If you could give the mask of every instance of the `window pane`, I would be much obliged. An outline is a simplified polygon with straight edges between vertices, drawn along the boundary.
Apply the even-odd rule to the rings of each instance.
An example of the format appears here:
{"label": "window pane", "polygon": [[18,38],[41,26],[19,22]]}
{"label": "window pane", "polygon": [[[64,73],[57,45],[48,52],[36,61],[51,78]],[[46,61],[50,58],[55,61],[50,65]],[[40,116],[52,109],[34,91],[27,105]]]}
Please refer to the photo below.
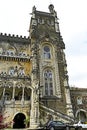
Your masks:
{"label": "window pane", "polygon": [[53,95],[53,82],[52,84],[53,79],[51,78],[53,78],[52,73],[50,70],[46,70],[44,73],[44,77],[45,87],[45,94],[48,95]]}
{"label": "window pane", "polygon": [[50,93],[50,95],[53,95],[53,84],[51,82],[49,85]]}
{"label": "window pane", "polygon": [[50,59],[51,58],[50,49],[48,46],[45,46],[44,49],[44,58],[46,59]]}
{"label": "window pane", "polygon": [[5,100],[10,100],[10,94],[9,93],[5,93]]}
{"label": "window pane", "polygon": [[11,68],[9,71],[10,76],[11,75],[14,75],[14,68]]}
{"label": "window pane", "polygon": [[77,97],[77,102],[78,106],[80,104],[82,104],[82,97]]}
{"label": "window pane", "polygon": [[52,72],[50,71],[48,71],[48,78],[52,80]]}
{"label": "window pane", "polygon": [[53,95],[53,90],[50,90],[50,95]]}
{"label": "window pane", "polygon": [[48,83],[45,83],[45,95],[48,95]]}
{"label": "window pane", "polygon": [[45,46],[44,49],[45,52],[50,52],[50,48],[47,46]]}

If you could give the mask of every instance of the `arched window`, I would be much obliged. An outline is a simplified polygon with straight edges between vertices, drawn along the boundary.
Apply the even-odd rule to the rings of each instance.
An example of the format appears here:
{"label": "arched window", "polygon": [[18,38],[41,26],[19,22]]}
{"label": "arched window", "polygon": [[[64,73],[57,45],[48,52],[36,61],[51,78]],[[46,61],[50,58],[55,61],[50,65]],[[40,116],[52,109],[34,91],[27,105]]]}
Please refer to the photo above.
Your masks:
{"label": "arched window", "polygon": [[19,70],[18,74],[22,76],[22,75],[26,74],[24,72],[24,68],[20,67]]}
{"label": "arched window", "polygon": [[14,51],[13,49],[10,49],[7,51],[7,55],[13,56],[15,52]]}
{"label": "arched window", "polygon": [[76,113],[76,117],[77,121],[80,121],[78,122],[82,123],[86,121],[86,111],[82,109],[79,109]]}
{"label": "arched window", "polygon": [[[22,96],[23,92],[21,90],[18,94],[18,100],[21,100],[22,98]],[[24,100],[29,100],[30,96],[29,98],[27,92],[24,92]]]}
{"label": "arched window", "polygon": [[9,70],[9,75],[13,76],[15,72],[14,71],[14,67],[11,67]]}
{"label": "arched window", "polygon": [[11,100],[11,94],[8,92],[6,92],[5,95],[5,100]]}
{"label": "arched window", "polygon": [[44,53],[44,58],[46,59],[50,59],[51,57],[51,51],[50,47],[46,45],[46,47],[45,45],[43,49]]}
{"label": "arched window", "polygon": [[53,95],[53,74],[51,70],[45,70],[44,73],[44,81],[45,91],[45,95],[49,96]]}
{"label": "arched window", "polygon": [[82,104],[82,97],[77,97],[77,103],[78,105]]}

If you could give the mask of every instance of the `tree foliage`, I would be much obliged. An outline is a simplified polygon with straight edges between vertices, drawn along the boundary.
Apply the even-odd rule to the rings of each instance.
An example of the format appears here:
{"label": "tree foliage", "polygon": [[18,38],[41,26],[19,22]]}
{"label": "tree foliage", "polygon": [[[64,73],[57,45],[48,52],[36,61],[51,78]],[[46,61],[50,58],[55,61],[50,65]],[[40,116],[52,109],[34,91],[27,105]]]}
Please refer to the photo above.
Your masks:
{"label": "tree foliage", "polygon": [[0,129],[6,128],[13,122],[4,123],[4,120],[9,117],[3,117],[3,115],[0,111]]}

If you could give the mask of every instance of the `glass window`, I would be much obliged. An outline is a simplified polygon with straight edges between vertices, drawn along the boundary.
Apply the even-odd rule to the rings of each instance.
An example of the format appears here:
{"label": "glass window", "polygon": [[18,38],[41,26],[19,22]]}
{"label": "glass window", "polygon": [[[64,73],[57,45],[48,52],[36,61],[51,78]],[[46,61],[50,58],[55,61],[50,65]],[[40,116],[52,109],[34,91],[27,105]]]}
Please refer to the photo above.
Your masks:
{"label": "glass window", "polygon": [[51,51],[49,47],[50,46],[45,46],[44,49],[44,58],[46,59],[50,59],[51,57]]}
{"label": "glass window", "polygon": [[10,94],[6,92],[5,95],[5,100],[10,100],[11,99],[11,95]]}
{"label": "glass window", "polygon": [[7,55],[13,56],[14,54],[14,50],[8,50],[7,53]]}
{"label": "glass window", "polygon": [[82,104],[82,97],[77,97],[77,102],[78,106],[80,104]]}
{"label": "glass window", "polygon": [[53,75],[51,71],[52,70],[47,70],[44,72],[44,76],[45,88],[45,95],[51,96],[52,94],[53,96]]}
{"label": "glass window", "polygon": [[24,75],[24,68],[20,68],[19,71],[19,75]]}
{"label": "glass window", "polygon": [[12,75],[13,77],[14,73],[14,68],[10,68],[9,73],[9,75]]}

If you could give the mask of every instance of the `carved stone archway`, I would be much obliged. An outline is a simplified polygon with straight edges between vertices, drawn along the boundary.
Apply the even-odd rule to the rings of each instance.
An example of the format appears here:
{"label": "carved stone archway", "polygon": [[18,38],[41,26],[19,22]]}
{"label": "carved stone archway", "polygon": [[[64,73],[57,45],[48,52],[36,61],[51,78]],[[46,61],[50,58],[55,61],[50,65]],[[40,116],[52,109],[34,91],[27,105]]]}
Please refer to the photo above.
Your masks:
{"label": "carved stone archway", "polygon": [[13,129],[18,128],[16,129],[25,128],[25,124],[24,120],[26,119],[25,115],[23,113],[19,113],[17,114],[16,114],[13,120],[14,121],[13,125]]}
{"label": "carved stone archway", "polygon": [[79,109],[76,113],[76,117],[78,121],[85,122],[86,120],[86,111],[82,109]]}

